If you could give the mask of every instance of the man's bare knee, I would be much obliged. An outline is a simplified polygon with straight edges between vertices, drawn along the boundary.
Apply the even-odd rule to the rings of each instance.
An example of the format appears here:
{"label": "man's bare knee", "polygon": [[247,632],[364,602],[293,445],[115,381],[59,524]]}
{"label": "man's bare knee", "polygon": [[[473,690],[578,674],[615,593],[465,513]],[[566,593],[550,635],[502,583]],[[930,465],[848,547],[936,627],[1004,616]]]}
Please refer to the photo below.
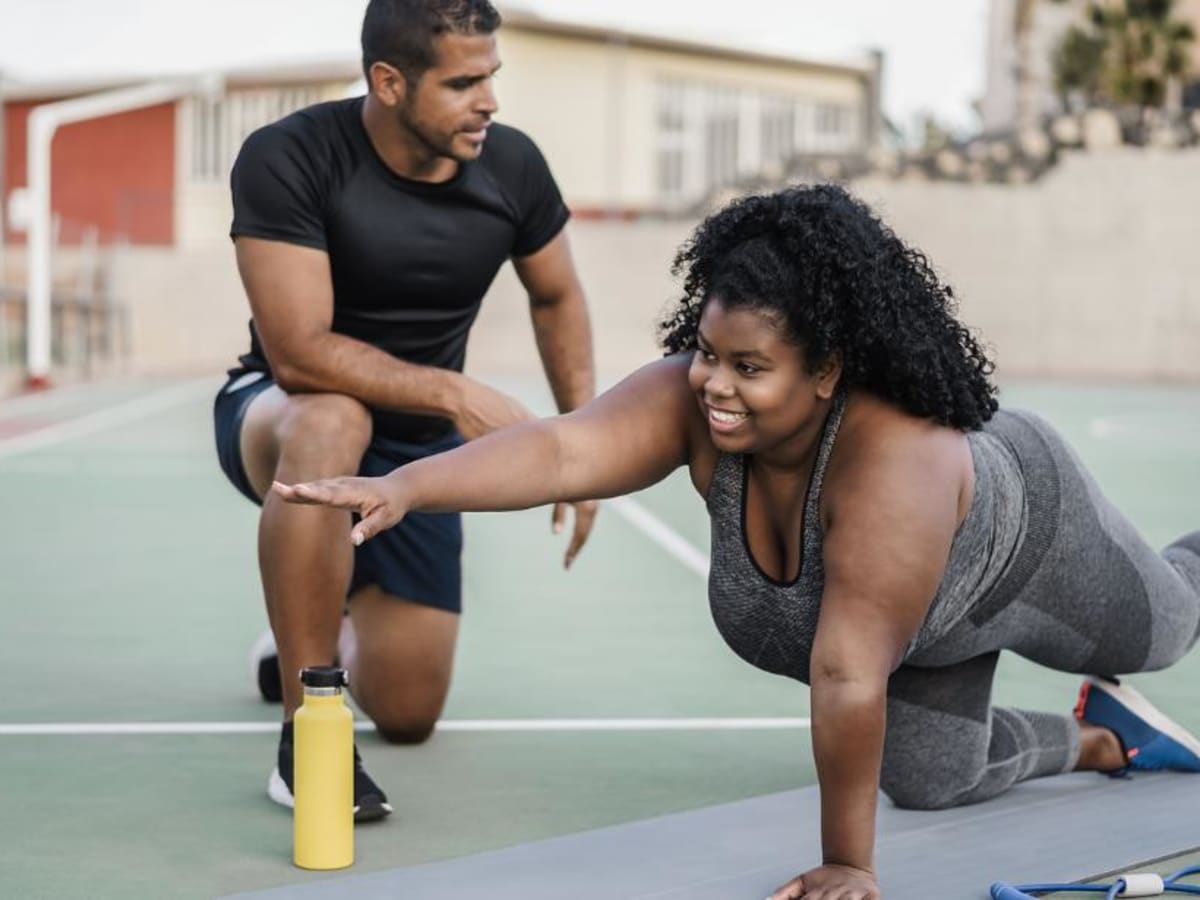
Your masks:
{"label": "man's bare knee", "polygon": [[353,474],[371,439],[372,431],[371,413],[363,404],[351,397],[337,394],[290,395],[287,410],[277,425],[277,438],[280,448],[281,460],[309,466],[314,464],[329,470],[326,474]]}
{"label": "man's bare knee", "polygon": [[381,738],[389,744],[402,745],[419,745],[425,743],[432,735],[436,726],[436,720],[413,720],[415,721],[392,723],[376,722],[376,729]]}

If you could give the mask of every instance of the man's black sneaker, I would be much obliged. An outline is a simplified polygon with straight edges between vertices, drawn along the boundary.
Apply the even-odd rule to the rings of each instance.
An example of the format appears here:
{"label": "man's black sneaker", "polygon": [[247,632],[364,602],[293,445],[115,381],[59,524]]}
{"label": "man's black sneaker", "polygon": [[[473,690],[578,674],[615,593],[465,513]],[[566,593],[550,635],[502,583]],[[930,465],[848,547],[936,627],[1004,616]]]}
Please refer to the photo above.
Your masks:
{"label": "man's black sneaker", "polygon": [[[356,746],[354,752],[354,821],[360,823],[381,819],[392,813],[393,809],[381,788],[379,788],[365,771]],[[294,778],[293,722],[283,724],[277,756],[277,765],[270,777],[268,784],[268,795],[273,801],[289,808],[294,808],[293,784]]]}
{"label": "man's black sneaker", "polygon": [[252,648],[250,656],[251,675],[263,700],[269,703],[281,703],[283,698],[282,682],[276,645],[272,631],[268,628],[256,641]]}

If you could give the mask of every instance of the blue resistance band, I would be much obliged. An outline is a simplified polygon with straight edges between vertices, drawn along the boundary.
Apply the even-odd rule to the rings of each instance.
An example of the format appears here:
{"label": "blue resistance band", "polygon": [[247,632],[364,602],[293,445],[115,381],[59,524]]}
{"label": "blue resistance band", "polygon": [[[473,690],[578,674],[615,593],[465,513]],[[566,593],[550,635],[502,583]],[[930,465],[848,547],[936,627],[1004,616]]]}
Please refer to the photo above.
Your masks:
{"label": "blue resistance band", "polygon": [[1163,878],[1153,874],[1128,874],[1120,876],[1112,884],[1102,885],[1058,884],[1030,884],[1013,886],[1003,882],[995,882],[990,887],[991,900],[1035,900],[1035,895],[1050,892],[1104,892],[1107,900],[1122,897],[1139,897],[1158,896],[1169,893],[1200,895],[1200,884],[1179,884],[1177,880],[1192,874],[1200,873],[1200,866],[1190,866]]}

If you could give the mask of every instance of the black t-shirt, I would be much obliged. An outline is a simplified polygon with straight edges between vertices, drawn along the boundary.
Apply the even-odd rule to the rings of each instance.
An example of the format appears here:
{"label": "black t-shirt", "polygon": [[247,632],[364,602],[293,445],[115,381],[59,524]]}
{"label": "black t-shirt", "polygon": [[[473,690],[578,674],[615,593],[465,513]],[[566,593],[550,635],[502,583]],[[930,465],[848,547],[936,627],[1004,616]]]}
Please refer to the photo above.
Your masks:
{"label": "black t-shirt", "polygon": [[[231,175],[234,216],[230,235],[280,240],[326,251],[330,259],[334,296],[333,331],[360,339],[406,361],[462,371],[468,334],[484,296],[499,269],[509,257],[533,254],[558,234],[570,215],[545,161],[535,144],[518,130],[494,122],[478,159],[461,165],[451,181],[431,183],[402,178],[388,168],[373,149],[362,122],[362,97],[310,106],[250,134],[241,149]],[[428,441],[451,430],[449,420],[376,410],[375,433],[411,441]],[[240,362],[249,370],[270,370],[252,321],[250,351]]]}

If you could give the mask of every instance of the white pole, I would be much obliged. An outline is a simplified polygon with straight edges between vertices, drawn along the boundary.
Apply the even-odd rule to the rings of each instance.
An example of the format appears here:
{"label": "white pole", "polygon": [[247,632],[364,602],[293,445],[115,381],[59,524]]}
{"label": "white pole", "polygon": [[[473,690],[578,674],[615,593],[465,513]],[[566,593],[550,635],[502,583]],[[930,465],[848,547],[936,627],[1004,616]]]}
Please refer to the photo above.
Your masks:
{"label": "white pole", "polygon": [[7,189],[5,177],[6,165],[6,147],[5,114],[5,76],[4,71],[0,69],[0,286],[3,286],[6,279],[7,247],[5,230],[7,222]]}
{"label": "white pole", "polygon": [[29,116],[27,141],[28,191],[30,214],[27,244],[28,275],[27,326],[27,384],[32,387],[45,387],[49,381],[51,357],[51,176],[50,153],[53,136],[59,126],[155,105],[199,93],[215,95],[223,91],[223,80],[214,74],[180,80],[159,82],[109,91],[35,107]]}

